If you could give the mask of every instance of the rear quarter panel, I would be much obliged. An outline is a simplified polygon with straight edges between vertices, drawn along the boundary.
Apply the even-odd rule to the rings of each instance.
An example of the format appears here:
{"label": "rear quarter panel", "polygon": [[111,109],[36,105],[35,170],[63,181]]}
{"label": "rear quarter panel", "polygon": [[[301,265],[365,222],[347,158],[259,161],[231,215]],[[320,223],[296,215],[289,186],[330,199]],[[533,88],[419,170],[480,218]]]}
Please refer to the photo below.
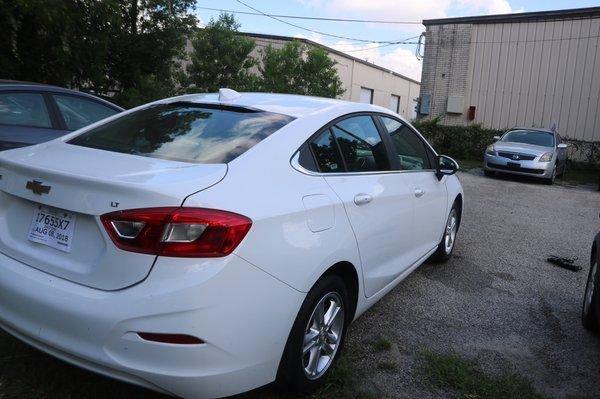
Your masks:
{"label": "rear quarter panel", "polygon": [[[331,266],[341,261],[347,261],[355,266],[357,275],[361,277],[360,262],[356,241],[341,202],[322,177],[303,174],[292,167],[290,163],[291,158],[300,146],[326,123],[340,115],[337,111],[326,109],[309,119],[303,118],[295,120],[230,163],[227,175],[219,184],[188,197],[183,206],[215,208],[235,212],[251,218],[253,222],[251,230],[234,253],[299,291],[308,292],[321,275]],[[319,215],[326,215],[329,221],[318,221]]]}

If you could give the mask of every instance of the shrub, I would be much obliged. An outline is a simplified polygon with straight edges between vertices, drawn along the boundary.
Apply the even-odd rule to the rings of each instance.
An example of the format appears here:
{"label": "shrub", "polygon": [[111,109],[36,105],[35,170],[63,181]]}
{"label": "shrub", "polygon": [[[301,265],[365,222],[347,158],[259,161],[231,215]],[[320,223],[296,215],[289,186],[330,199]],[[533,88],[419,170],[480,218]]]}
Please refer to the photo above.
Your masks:
{"label": "shrub", "polygon": [[474,124],[463,126],[449,126],[440,124],[438,118],[415,121],[413,124],[432,145],[439,153],[461,160],[482,160],[486,147],[494,142],[493,137],[497,135],[501,135],[504,131],[485,128],[479,124]]}

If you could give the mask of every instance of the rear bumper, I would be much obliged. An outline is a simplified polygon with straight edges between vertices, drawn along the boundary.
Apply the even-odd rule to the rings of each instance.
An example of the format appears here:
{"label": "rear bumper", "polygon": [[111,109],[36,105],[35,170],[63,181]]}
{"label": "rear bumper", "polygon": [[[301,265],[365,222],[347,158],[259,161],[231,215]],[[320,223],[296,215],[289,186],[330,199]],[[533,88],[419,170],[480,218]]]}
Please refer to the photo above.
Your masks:
{"label": "rear bumper", "polygon": [[[274,380],[289,331],[305,294],[298,292],[236,256],[210,260],[176,259],[169,258],[159,259],[147,280],[133,287],[115,292],[105,292],[78,285],[46,274],[0,254],[0,327],[20,339],[50,354],[81,367],[121,380],[186,398],[222,397],[239,393],[264,385]],[[156,343],[142,340],[135,332],[190,334],[206,342],[200,345],[179,345]]]}
{"label": "rear bumper", "polygon": [[[527,161],[513,161],[507,158],[498,156],[491,155],[486,153],[484,156],[484,170],[513,174],[542,178],[551,178],[552,176],[554,166],[554,162],[538,162],[537,160]],[[521,166],[516,169],[510,168],[509,163],[517,163]]]}

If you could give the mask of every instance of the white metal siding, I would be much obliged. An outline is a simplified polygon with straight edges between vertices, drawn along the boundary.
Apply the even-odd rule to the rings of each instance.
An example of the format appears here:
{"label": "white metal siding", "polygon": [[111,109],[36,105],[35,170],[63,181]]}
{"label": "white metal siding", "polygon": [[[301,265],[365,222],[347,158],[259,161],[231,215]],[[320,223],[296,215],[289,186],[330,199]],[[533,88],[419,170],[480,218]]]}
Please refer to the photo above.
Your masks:
{"label": "white metal siding", "polygon": [[[477,108],[475,121],[492,128],[503,129],[518,125],[527,126],[548,127],[555,120],[559,131],[568,138],[592,141],[600,140],[600,57],[600,18],[589,19],[561,20],[513,23],[477,24],[472,26],[469,68],[469,83],[465,101],[465,109],[472,104]],[[466,124],[466,111],[463,119]]]}

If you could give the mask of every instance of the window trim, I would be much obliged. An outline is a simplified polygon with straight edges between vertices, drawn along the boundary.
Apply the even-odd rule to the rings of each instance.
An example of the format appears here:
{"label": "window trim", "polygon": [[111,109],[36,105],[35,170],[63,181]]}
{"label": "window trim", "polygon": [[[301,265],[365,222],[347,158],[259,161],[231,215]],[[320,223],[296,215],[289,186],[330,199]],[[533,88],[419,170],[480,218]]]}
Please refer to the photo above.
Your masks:
{"label": "window trim", "polygon": [[56,130],[62,130],[59,118],[55,111],[52,104],[52,100],[45,91],[31,90],[18,90],[13,89],[9,90],[0,90],[0,94],[9,94],[13,93],[18,94],[36,94],[41,96],[44,102],[48,115],[50,122],[50,127],[43,126],[18,124],[2,123],[0,122],[0,126],[5,126],[27,128],[37,129]]}
{"label": "window trim", "polygon": [[[336,176],[351,176],[392,174],[407,173],[436,172],[436,169],[404,170],[399,168],[397,159],[391,155],[395,149],[389,135],[380,118],[382,116],[388,117],[401,123],[413,131],[429,149],[428,154],[433,154],[434,160],[439,155],[427,140],[415,129],[410,124],[403,121],[403,120],[388,113],[375,111],[359,111],[342,115],[332,120],[324,125],[306,139],[290,157],[290,165],[299,172],[306,175],[319,177]],[[390,161],[391,170],[385,171],[351,172],[329,172],[312,171],[307,169],[299,163],[300,150],[307,144],[308,148],[312,155],[315,163],[318,167],[318,163],[313,152],[308,143],[340,120],[346,119],[355,116],[360,116],[367,115],[373,119],[386,148],[386,152]],[[338,146],[338,150],[343,161],[343,156]]]}

